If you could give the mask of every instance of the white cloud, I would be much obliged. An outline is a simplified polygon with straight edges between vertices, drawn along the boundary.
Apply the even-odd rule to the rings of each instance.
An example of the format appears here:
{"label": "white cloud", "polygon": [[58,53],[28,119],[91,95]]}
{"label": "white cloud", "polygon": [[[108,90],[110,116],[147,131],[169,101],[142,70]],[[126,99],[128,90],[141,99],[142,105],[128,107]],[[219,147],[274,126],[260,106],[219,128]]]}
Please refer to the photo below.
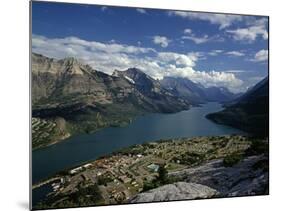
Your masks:
{"label": "white cloud", "polygon": [[210,51],[208,54],[208,55],[213,56],[217,56],[219,54],[224,52],[225,51],[218,49],[217,49]]}
{"label": "white cloud", "polygon": [[162,52],[158,53],[158,58],[163,65],[170,64],[172,63],[174,65],[184,67],[188,66],[191,67],[195,66],[195,62],[197,59],[196,55],[187,56],[189,55],[187,55],[170,52]]}
{"label": "white cloud", "polygon": [[193,35],[189,36],[182,36],[182,39],[185,39],[190,40],[197,44],[201,44],[209,41],[210,40],[208,35],[205,35],[201,37],[197,37]]}
{"label": "white cloud", "polygon": [[153,39],[153,43],[159,45],[164,48],[168,47],[168,46],[170,42],[170,41],[167,37],[163,36],[154,36]]}
{"label": "white cloud", "polygon": [[200,59],[203,60],[201,59],[205,59],[204,54],[203,52],[188,52],[190,53],[186,53],[188,54],[186,55],[194,61],[196,61]]}
{"label": "white cloud", "polygon": [[250,22],[251,26],[246,27],[244,28],[240,28],[233,30],[226,30],[227,33],[230,33],[235,40],[242,41],[252,42],[256,40],[256,38],[260,37],[266,40],[268,39],[267,22],[268,23],[267,19],[263,18],[261,19],[260,19]]}
{"label": "white cloud", "polygon": [[197,52],[191,52],[184,54],[172,52],[158,52],[154,49],[113,43],[105,43],[92,41],[88,41],[75,37],[57,38],[47,38],[43,36],[33,35],[32,38],[32,51],[52,58],[61,59],[66,57],[73,56],[92,66],[95,69],[110,74],[116,69],[123,70],[132,67],[137,67],[155,79],[161,79],[166,76],[182,77],[186,77],[207,87],[212,86],[224,86],[235,92],[240,90],[243,82],[232,73],[212,70],[213,71],[199,71],[195,69],[197,61],[201,58],[202,54]]}
{"label": "white cloud", "polygon": [[212,36],[211,37],[207,35],[206,34],[202,36],[198,36],[192,33],[189,35],[185,35],[181,37],[182,39],[186,40],[190,40],[197,44],[202,44],[208,42],[220,42],[224,41],[224,39],[218,35]]}
{"label": "white cloud", "polygon": [[226,54],[231,56],[240,57],[246,55],[242,52],[238,51],[228,51],[230,52],[226,52]]}
{"label": "white cloud", "polygon": [[136,11],[142,14],[146,14],[148,12],[146,10],[141,8],[137,8]]}
{"label": "white cloud", "polygon": [[194,12],[176,11],[171,11],[167,13],[170,15],[178,16],[183,18],[196,19],[204,21],[207,21],[213,24],[219,25],[219,29],[223,29],[232,25],[234,22],[243,20],[242,19],[242,16],[238,15],[234,15],[218,14],[210,13]]}
{"label": "white cloud", "polygon": [[207,34],[200,36],[195,35],[195,33],[193,33],[192,29],[186,28],[183,32],[185,35],[182,36],[181,39],[186,40],[190,40],[197,44],[200,44],[205,43],[211,41],[223,41],[224,39],[218,35],[216,35],[209,37]]}
{"label": "white cloud", "polygon": [[223,72],[232,73],[243,73],[247,71],[244,70],[227,70]]}
{"label": "white cloud", "polygon": [[267,31],[263,28],[259,26],[252,26],[254,27],[245,28],[241,28],[234,30],[227,30],[227,32],[232,34],[234,39],[237,40],[242,40],[251,42],[255,41],[258,36],[262,36],[263,39],[268,39],[268,35]]}
{"label": "white cloud", "polygon": [[257,62],[263,62],[268,61],[268,50],[263,49],[259,51],[255,54],[254,59],[250,60],[252,61]]}
{"label": "white cloud", "polygon": [[232,92],[237,92],[241,91],[241,86],[243,83],[243,81],[237,78],[236,78],[235,74],[231,73],[215,71],[216,70],[208,71],[197,71],[195,70],[191,67],[185,67],[181,68],[172,65],[168,67],[168,72],[167,76],[171,76],[186,77],[193,81],[197,83],[199,83],[206,87],[217,86],[221,87],[220,86],[229,88]]}
{"label": "white cloud", "polygon": [[107,10],[109,8],[105,6],[102,6],[101,8],[101,12],[102,10],[103,12]]}
{"label": "white cloud", "polygon": [[186,28],[184,31],[185,34],[191,34],[192,33],[192,29]]}

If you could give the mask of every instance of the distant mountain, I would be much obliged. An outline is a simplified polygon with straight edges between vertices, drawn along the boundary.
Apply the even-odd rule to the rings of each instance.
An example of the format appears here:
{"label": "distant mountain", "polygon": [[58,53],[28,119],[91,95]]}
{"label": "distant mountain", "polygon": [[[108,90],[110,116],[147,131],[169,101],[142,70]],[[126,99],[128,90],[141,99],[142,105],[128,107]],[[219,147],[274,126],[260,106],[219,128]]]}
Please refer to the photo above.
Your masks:
{"label": "distant mountain", "polygon": [[268,98],[269,88],[269,82],[268,77],[269,76],[265,77],[265,78],[250,89],[243,95],[238,98],[237,97],[237,102],[244,103],[246,103],[250,101],[256,101],[257,98],[261,98],[267,96]]}
{"label": "distant mountain", "polygon": [[161,85],[172,92],[175,95],[188,100],[194,104],[203,103],[210,102],[208,101],[225,102],[233,99],[238,96],[230,92],[227,88],[221,87],[210,87],[206,88],[200,84],[195,83],[190,80],[186,78],[168,77],[164,77],[161,81]]}
{"label": "distant mountain", "polygon": [[161,87],[160,83],[149,76],[140,70],[136,68],[130,68],[125,71],[121,71],[115,70],[112,75],[115,76],[119,77],[123,77],[129,81],[130,83],[134,84],[139,91],[144,94],[150,95],[154,93],[161,93]]}
{"label": "distant mountain", "polygon": [[146,97],[146,101],[149,107],[144,108],[147,110],[155,109],[152,107],[156,107],[155,111],[166,112],[173,112],[189,108],[190,103],[187,99],[183,99],[179,97],[174,95],[170,91],[166,89],[161,86],[160,82],[152,78],[140,70],[136,68],[130,68],[125,71],[121,71],[115,70],[112,75],[114,77],[119,77],[125,79],[134,86],[137,91]]}
{"label": "distant mountain", "polygon": [[179,98],[161,87],[160,83],[150,77],[138,69],[132,68],[117,74],[117,70],[113,76],[95,70],[88,65],[85,65],[74,58],[69,58],[57,60],[37,54],[32,54],[32,112],[34,117],[49,118],[62,117],[77,128],[86,129],[90,131],[110,125],[118,125],[128,121],[137,114],[148,112],[175,112],[188,109],[190,105],[188,101]]}
{"label": "distant mountain", "polygon": [[203,87],[198,84],[197,84],[186,78],[165,77],[164,77],[161,81],[161,85],[169,90],[175,95],[189,100],[193,103],[203,103],[207,102],[207,97],[204,91],[204,87]]}
{"label": "distant mountain", "polygon": [[204,91],[207,97],[207,100],[210,101],[222,102],[223,103],[234,99],[239,96],[239,94],[235,94],[229,91],[227,88],[223,87],[207,87],[209,88],[205,88]]}
{"label": "distant mountain", "polygon": [[262,136],[268,136],[269,130],[268,132],[269,126],[269,81],[267,77],[261,81],[231,104],[227,106],[224,110],[216,113],[208,114],[207,117],[217,123],[224,124],[239,128],[255,135]]}

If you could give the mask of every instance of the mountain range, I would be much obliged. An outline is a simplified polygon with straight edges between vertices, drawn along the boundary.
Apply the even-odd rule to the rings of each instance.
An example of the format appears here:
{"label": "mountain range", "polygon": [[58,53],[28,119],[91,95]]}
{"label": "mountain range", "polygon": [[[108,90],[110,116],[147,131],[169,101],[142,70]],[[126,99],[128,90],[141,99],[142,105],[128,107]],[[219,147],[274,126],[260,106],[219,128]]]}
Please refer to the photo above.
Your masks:
{"label": "mountain range", "polygon": [[57,60],[33,53],[32,56],[32,113],[33,117],[46,118],[62,117],[71,125],[73,129],[93,131],[101,127],[119,125],[127,122],[136,115],[148,112],[154,112],[169,113],[189,109],[191,104],[187,99],[183,99],[176,96],[162,86],[159,81],[155,80],[136,68],[131,68],[123,72],[116,70],[112,76],[99,71],[95,70],[88,65],[83,64],[74,58],[69,58]]}
{"label": "mountain range", "polygon": [[202,84],[195,83],[187,78],[173,77],[164,77],[161,81],[162,86],[163,86],[170,90],[173,94],[184,99],[188,99],[192,104],[197,104],[209,102],[226,102],[234,99],[240,95],[240,92],[239,94],[235,94],[229,91],[227,88],[223,87],[207,87],[207,88],[201,85]]}
{"label": "mountain range", "polygon": [[[221,102],[230,102],[235,105],[244,102],[256,95],[257,90],[260,85],[258,85],[244,95],[231,93],[226,87],[205,87],[186,78],[169,77],[165,77],[161,80],[154,79],[139,69],[135,68],[130,68],[124,71],[114,70],[112,75],[98,71],[74,58],[67,58],[58,60],[34,53],[32,53],[32,113],[33,117],[47,119],[62,118],[66,121],[68,130],[73,131],[94,131],[100,128],[110,126],[118,126],[126,124],[134,117],[148,112],[170,113],[188,109],[193,106],[212,101]],[[218,117],[212,118],[216,115],[207,116],[219,123]],[[234,101],[238,98],[238,102]]]}

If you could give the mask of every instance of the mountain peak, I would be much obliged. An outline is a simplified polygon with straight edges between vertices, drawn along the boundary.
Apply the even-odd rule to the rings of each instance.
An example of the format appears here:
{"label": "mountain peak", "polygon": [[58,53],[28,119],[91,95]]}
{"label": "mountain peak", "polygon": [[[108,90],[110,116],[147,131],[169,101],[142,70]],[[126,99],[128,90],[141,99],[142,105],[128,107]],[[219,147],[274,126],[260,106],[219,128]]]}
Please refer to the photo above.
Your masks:
{"label": "mountain peak", "polygon": [[147,74],[140,69],[135,67],[134,67],[133,68],[129,68],[123,72],[126,72],[132,74],[136,74],[134,75],[138,74],[139,76],[139,74],[143,75],[147,75],[148,76]]}
{"label": "mountain peak", "polygon": [[120,70],[115,69],[112,74],[112,76],[119,77],[121,72],[122,71],[118,71]]}
{"label": "mountain peak", "polygon": [[125,71],[128,71],[139,72],[143,73],[141,70],[135,67],[131,67],[133,68],[129,68]]}
{"label": "mountain peak", "polygon": [[66,58],[65,58],[61,60],[64,64],[69,66],[78,65],[82,65],[82,63],[78,61],[79,60],[73,57],[68,57]]}
{"label": "mountain peak", "polygon": [[120,77],[123,76],[123,77],[126,76],[131,78],[134,79],[140,78],[145,79],[145,78],[151,80],[155,80],[153,79],[148,75],[141,70],[137,68],[133,67],[134,68],[128,68],[127,70],[121,71],[115,69],[113,73],[112,72],[112,76]]}

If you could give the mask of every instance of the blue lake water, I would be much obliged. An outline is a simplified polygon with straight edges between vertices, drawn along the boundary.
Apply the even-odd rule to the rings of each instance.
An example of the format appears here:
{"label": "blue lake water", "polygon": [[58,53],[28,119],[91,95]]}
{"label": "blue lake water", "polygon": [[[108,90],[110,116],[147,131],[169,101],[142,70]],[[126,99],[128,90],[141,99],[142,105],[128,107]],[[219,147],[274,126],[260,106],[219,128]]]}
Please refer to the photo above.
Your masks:
{"label": "blue lake water", "polygon": [[220,103],[209,103],[204,105],[201,107],[194,107],[189,110],[171,114],[148,114],[137,118],[130,124],[125,127],[109,127],[92,134],[82,134],[71,137],[66,140],[54,145],[42,149],[36,150],[32,152],[32,171],[33,183],[35,183],[62,170],[96,158],[103,155],[108,154],[116,150],[136,144],[140,144],[149,141],[153,141],[161,139],[201,136],[233,134],[243,134],[243,132],[237,129],[230,127],[216,124],[205,118],[206,114],[222,110]]}

